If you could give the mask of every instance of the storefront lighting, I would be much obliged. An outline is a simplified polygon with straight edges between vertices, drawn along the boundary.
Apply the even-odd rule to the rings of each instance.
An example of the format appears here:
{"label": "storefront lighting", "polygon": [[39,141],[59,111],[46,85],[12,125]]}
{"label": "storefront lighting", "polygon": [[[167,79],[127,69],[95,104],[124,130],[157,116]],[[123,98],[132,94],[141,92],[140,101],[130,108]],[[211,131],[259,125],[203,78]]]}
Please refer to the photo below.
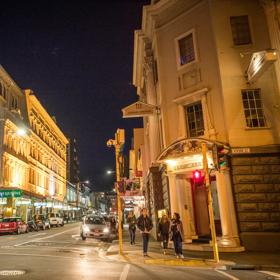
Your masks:
{"label": "storefront lighting", "polygon": [[171,168],[176,166],[177,165],[177,161],[175,160],[169,159],[165,161],[167,165],[168,164]]}

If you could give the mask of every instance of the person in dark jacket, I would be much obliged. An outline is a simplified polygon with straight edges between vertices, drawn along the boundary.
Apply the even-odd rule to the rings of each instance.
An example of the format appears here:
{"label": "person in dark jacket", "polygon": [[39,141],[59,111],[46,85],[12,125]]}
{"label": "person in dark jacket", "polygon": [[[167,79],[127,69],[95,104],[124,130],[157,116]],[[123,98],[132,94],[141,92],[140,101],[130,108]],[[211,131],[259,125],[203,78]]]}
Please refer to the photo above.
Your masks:
{"label": "person in dark jacket", "polygon": [[127,219],[127,222],[129,226],[130,239],[131,245],[135,244],[135,239],[136,223],[136,218],[133,212],[131,212],[133,211],[129,212]]}
{"label": "person in dark jacket", "polygon": [[146,208],[143,208],[140,216],[137,220],[137,226],[140,231],[142,235],[143,243],[143,253],[144,257],[147,257],[148,255],[147,253],[148,249],[148,245],[150,233],[153,227],[152,221],[148,215],[148,212]]}
{"label": "person in dark jacket", "polygon": [[184,258],[182,250],[182,243],[184,238],[183,227],[182,223],[180,219],[180,215],[178,213],[174,213],[173,217],[171,221],[170,231],[171,235],[171,240],[172,240],[174,244],[175,254],[177,257],[178,258]]}
{"label": "person in dark jacket", "polygon": [[167,216],[168,215],[163,215],[158,225],[158,234],[160,238],[163,243],[163,253],[166,254],[166,250],[168,249],[169,233],[170,227],[170,222]]}

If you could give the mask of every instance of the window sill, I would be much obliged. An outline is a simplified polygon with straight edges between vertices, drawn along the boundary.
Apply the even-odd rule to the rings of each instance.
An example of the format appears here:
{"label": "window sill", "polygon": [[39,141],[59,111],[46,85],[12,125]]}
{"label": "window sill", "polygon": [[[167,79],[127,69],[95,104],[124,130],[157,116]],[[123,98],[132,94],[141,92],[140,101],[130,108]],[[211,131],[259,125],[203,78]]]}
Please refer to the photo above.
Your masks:
{"label": "window sill", "polygon": [[265,127],[251,127],[253,128],[249,127],[245,127],[245,130],[249,131],[256,130],[267,130],[271,129],[271,126],[267,126]]}

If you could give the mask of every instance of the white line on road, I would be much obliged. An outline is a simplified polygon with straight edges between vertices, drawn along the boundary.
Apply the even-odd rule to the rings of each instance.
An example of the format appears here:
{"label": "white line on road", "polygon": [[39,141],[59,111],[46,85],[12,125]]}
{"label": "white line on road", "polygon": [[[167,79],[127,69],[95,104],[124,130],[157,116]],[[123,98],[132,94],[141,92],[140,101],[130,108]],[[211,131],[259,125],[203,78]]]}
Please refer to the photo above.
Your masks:
{"label": "white line on road", "polygon": [[119,279],[120,280],[126,280],[127,279],[130,267],[130,264],[126,264],[124,267]]}
{"label": "white line on road", "polygon": [[46,235],[48,233],[39,233],[32,235],[28,236],[28,238],[31,238],[42,235]]}
{"label": "white line on road", "polygon": [[51,238],[56,236],[61,235],[67,232],[74,231],[72,230],[77,230],[76,228],[72,228],[67,230],[66,230],[55,234],[40,238],[34,239],[32,239],[32,240],[17,244],[13,245],[16,247],[20,246],[33,242],[35,242]]}
{"label": "white line on road", "polygon": [[215,271],[221,274],[222,274],[228,278],[232,279],[233,280],[239,280],[239,278],[233,276],[223,271],[216,269],[215,270]]}
{"label": "white line on road", "polygon": [[258,272],[262,273],[272,276],[276,277],[280,279],[280,274],[274,272],[266,271],[260,271]]}

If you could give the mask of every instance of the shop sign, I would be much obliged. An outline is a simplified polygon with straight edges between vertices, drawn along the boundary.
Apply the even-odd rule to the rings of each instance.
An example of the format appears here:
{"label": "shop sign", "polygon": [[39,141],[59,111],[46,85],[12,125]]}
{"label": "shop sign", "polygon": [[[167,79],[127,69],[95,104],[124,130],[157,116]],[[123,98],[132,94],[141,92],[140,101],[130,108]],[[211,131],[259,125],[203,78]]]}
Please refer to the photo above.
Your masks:
{"label": "shop sign", "polygon": [[16,205],[18,206],[23,205],[31,205],[31,200],[29,199],[25,200],[20,200],[16,201]]}
{"label": "shop sign", "polygon": [[246,154],[251,152],[250,149],[251,148],[232,148],[231,151],[232,154]]}
{"label": "shop sign", "polygon": [[123,118],[127,118],[142,117],[151,115],[156,114],[157,110],[157,108],[155,105],[149,104],[139,101],[136,102],[122,109],[123,114]]}
{"label": "shop sign", "polygon": [[0,198],[6,198],[17,197],[21,197],[22,195],[22,190],[0,190]]}

